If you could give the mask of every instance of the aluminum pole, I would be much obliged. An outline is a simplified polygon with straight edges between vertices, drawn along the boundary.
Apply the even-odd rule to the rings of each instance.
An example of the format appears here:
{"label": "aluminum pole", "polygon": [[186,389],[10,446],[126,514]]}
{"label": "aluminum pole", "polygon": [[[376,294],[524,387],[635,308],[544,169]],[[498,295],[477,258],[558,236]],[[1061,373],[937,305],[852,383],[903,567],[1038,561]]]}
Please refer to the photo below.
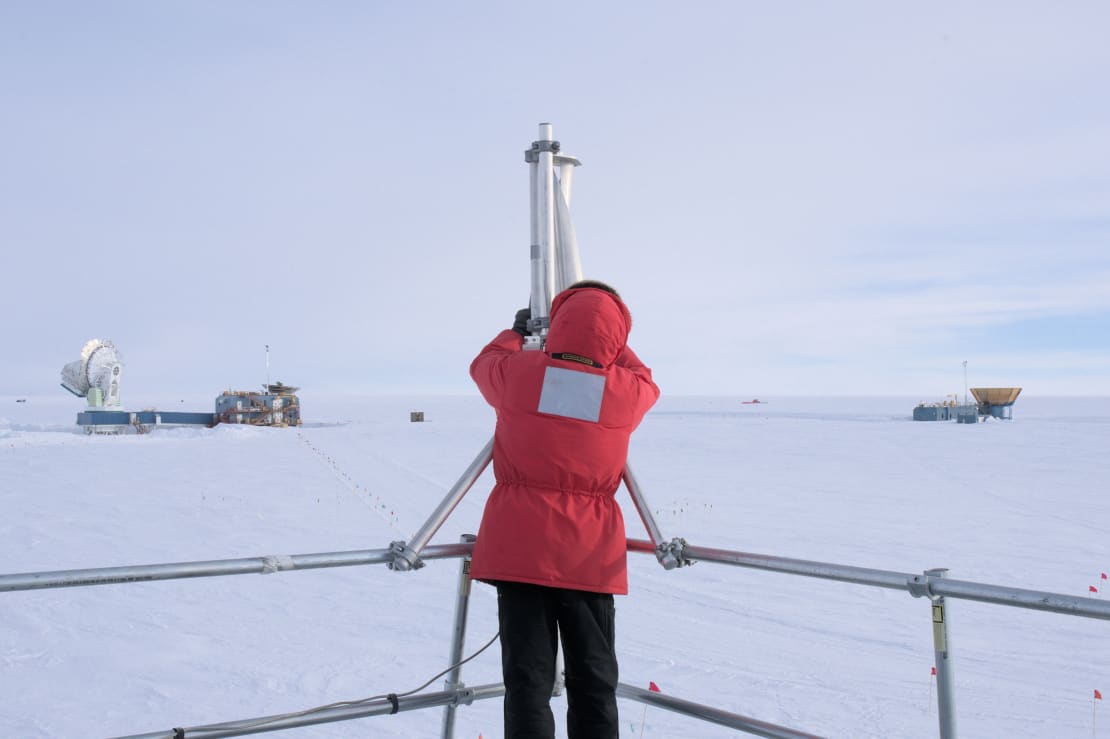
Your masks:
{"label": "aluminum pole", "polygon": [[908,590],[908,582],[919,576],[903,573],[772,556],[688,545],[685,554],[695,561],[709,561],[766,570],[882,587],[901,590]]}
{"label": "aluminum pole", "polygon": [[540,252],[542,256],[544,271],[544,290],[542,312],[543,317],[549,316],[550,302],[554,295],[553,268],[555,241],[555,191],[553,157],[557,144],[553,138],[553,129],[551,123],[541,123],[539,127],[540,150],[538,156],[537,193],[536,203],[538,218]]}
{"label": "aluminum pole", "polygon": [[[915,596],[938,595],[995,604],[1106,620],[1110,620],[1110,602],[1097,599],[945,578],[929,580],[921,575],[757,554],[697,546],[687,544],[684,549],[685,556],[694,561],[707,561],[758,569],[899,590],[907,590]],[[628,551],[654,552],[656,548],[654,543],[628,539]]]}
{"label": "aluminum pole", "polygon": [[637,480],[628,464],[626,464],[623,471],[623,480],[643,524],[654,547],[657,547],[663,543],[663,537],[661,531],[652,514]]}
{"label": "aluminum pole", "polygon": [[529,165],[529,173],[530,197],[529,201],[530,219],[530,273],[531,279],[530,306],[532,317],[537,318],[547,315],[547,307],[551,301],[546,289],[546,274],[544,266],[544,257],[541,247],[541,236],[539,194],[539,150],[540,142],[536,141],[526,153],[526,160]]}
{"label": "aluminum pole", "polygon": [[[530,304],[532,319],[540,326],[546,325],[553,293],[553,273],[552,266],[554,239],[553,189],[554,181],[552,150],[558,146],[552,139],[552,125],[542,122],[539,126],[539,136],[526,153],[526,160],[530,166],[531,285]],[[542,337],[547,331],[539,328],[534,332]],[[525,344],[530,348],[538,347]]]}
{"label": "aluminum pole", "polygon": [[558,154],[553,157],[554,166],[558,168],[558,190],[555,195],[556,251],[554,262],[556,266],[555,294],[583,278],[578,247],[569,208],[571,199],[572,181],[575,168],[581,164],[578,159],[562,154]]}
{"label": "aluminum pole", "polygon": [[565,201],[561,190],[557,190],[555,194],[556,235],[555,272],[554,290],[556,294],[572,284],[582,279],[582,273],[576,237],[570,215],[569,207]]}
{"label": "aluminum pole", "polygon": [[[469,598],[471,590],[470,567],[471,559],[467,555],[461,561],[456,603],[454,627],[448,659],[448,664],[452,666],[445,680],[444,687],[445,691],[455,691],[466,686],[460,681],[468,615]],[[443,739],[453,739],[454,734],[456,705],[451,703],[446,705],[443,720],[442,735]],[[471,534],[462,534],[460,542],[472,546],[477,538]]]}
{"label": "aluminum pole", "polygon": [[946,578],[930,584],[933,594],[980,602],[1011,606],[1016,606],[1029,609],[1110,620],[1110,601],[1098,599],[979,583],[970,581],[952,580]]}
{"label": "aluminum pole", "polygon": [[[251,574],[270,574],[284,571],[390,563],[393,554],[391,549],[380,549],[327,553],[290,555],[269,555],[260,557],[220,560],[24,573],[0,575],[0,592],[143,582],[186,578]],[[436,559],[464,556],[472,550],[471,546],[459,544],[428,546],[422,553],[423,559]]]}
{"label": "aluminum pole", "polygon": [[396,705],[387,697],[359,701],[356,705],[335,706],[312,711],[239,720],[200,727],[162,730],[148,733],[116,737],[113,739],[176,739],[183,736],[187,739],[214,739],[273,731],[421,709],[456,703],[470,704],[474,701],[504,696],[504,684],[490,684],[456,691],[446,691],[408,696],[395,696]]}
{"label": "aluminum pole", "polygon": [[[942,739],[956,739],[957,735],[954,693],[954,669],[951,660],[946,601],[944,597],[930,593],[936,673],[937,673],[937,697],[939,734]],[[936,581],[945,578],[948,569],[938,568],[925,571],[924,575],[931,592]]]}
{"label": "aluminum pole", "polygon": [[564,202],[569,207],[571,200],[573,175],[576,167],[580,165],[580,161],[573,157],[568,156],[564,154],[559,154],[553,158],[554,165],[558,167],[559,173],[559,183]]}
{"label": "aluminum pole", "polygon": [[492,459],[492,453],[494,440],[491,438],[449,492],[422,527],[414,535],[409,543],[401,542],[394,542],[391,548],[396,556],[390,565],[391,569],[405,571],[421,567],[420,554],[431,538],[442,525],[468,491],[479,478]]}
{"label": "aluminum pole", "polygon": [[618,683],[617,690],[618,697],[634,700],[650,705],[712,723],[740,730],[750,734],[775,739],[819,739],[818,735],[806,733],[692,702],[628,685],[624,683]]}

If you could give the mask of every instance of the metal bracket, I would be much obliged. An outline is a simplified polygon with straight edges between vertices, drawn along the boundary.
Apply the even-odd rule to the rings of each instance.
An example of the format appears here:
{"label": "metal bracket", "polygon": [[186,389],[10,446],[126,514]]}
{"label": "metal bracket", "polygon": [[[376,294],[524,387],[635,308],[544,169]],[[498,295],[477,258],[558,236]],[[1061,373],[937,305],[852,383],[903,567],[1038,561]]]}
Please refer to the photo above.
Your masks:
{"label": "metal bracket", "polygon": [[574,157],[563,154],[558,154],[553,157],[553,162],[556,166],[571,165],[576,167],[581,165],[581,161]]}
{"label": "metal bracket", "polygon": [[667,571],[668,570],[692,565],[695,561],[686,557],[685,551],[688,543],[682,538],[676,537],[668,543],[660,543],[656,548],[656,555],[657,559]]}
{"label": "metal bracket", "polygon": [[559,152],[561,147],[559,141],[534,141],[530,149],[524,151],[526,163],[538,163],[539,153],[543,151],[549,151],[556,155]]}
{"label": "metal bracket", "polygon": [[391,543],[390,548],[393,558],[388,565],[389,569],[399,571],[406,571],[419,569],[423,567],[425,563],[421,560],[416,552],[403,541],[395,541]]}

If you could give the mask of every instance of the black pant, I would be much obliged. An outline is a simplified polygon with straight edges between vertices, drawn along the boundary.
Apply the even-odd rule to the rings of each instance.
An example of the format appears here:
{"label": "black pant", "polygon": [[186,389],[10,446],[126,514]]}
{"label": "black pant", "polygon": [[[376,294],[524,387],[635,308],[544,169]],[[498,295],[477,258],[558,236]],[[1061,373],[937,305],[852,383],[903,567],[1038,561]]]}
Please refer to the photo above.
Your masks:
{"label": "black pant", "polygon": [[567,721],[569,739],[617,739],[619,734],[616,692],[618,669],[614,646],[614,604],[612,594],[553,588],[521,583],[499,582],[497,586],[503,673],[506,690],[504,713],[506,739],[554,739],[554,719],[549,704],[554,682],[559,633],[562,638],[568,706]]}

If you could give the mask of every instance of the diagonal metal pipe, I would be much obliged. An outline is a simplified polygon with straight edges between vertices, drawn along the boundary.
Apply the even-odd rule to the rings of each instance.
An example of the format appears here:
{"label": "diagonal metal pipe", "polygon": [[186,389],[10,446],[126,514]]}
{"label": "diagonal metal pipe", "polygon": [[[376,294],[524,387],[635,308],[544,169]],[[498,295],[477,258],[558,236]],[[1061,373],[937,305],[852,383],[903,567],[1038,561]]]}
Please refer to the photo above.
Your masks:
{"label": "diagonal metal pipe", "polygon": [[775,739],[820,739],[818,735],[806,733],[719,709],[628,685],[624,683],[618,683],[617,690],[618,697],[630,699],[701,720],[739,730],[753,735]]}
{"label": "diagonal metal pipe", "polygon": [[295,714],[284,714],[240,720],[189,728],[175,728],[140,734],[121,736],[111,739],[215,739],[261,733],[279,730],[395,713],[447,705],[469,704],[476,700],[499,697],[504,695],[504,684],[488,684],[482,686],[408,696],[383,697],[359,702],[355,705],[332,706]]}

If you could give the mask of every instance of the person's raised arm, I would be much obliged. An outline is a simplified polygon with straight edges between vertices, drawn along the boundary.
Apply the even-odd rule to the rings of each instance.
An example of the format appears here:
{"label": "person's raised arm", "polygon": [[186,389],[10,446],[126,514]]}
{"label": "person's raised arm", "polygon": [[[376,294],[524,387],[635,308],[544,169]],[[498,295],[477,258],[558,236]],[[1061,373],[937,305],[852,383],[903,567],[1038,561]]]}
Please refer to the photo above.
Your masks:
{"label": "person's raised arm", "polygon": [[488,344],[481,350],[470,366],[470,375],[489,404],[496,406],[503,389],[504,381],[503,363],[510,356],[522,350],[524,336],[527,336],[527,322],[530,317],[530,309],[526,308],[517,311],[512,328],[503,330]]}

